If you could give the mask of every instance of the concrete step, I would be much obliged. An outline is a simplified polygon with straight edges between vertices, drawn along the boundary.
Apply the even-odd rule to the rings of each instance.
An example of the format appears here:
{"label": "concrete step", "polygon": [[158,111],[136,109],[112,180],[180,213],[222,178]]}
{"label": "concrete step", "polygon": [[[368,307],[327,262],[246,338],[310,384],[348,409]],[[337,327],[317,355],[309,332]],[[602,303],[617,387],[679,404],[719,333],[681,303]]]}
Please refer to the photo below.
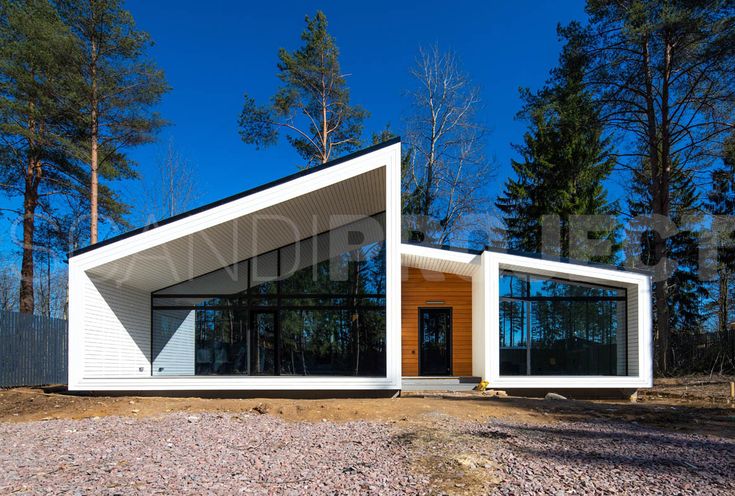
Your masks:
{"label": "concrete step", "polygon": [[482,380],[478,377],[461,377],[433,376],[422,376],[418,377],[402,377],[402,391],[470,391]]}

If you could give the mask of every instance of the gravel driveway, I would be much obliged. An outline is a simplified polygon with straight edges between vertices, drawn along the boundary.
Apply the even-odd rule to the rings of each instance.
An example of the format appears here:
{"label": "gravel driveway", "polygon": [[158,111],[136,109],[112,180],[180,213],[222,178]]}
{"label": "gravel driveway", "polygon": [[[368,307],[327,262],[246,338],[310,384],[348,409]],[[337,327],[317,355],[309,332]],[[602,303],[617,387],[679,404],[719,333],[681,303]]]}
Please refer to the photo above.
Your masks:
{"label": "gravel driveway", "polygon": [[498,468],[500,484],[493,489],[500,494],[565,494],[572,488],[579,494],[655,494],[675,495],[684,494],[735,494],[735,441],[663,431],[628,423],[606,421],[598,421],[535,425],[495,422],[487,427],[470,429],[467,433],[497,440],[490,455]]}
{"label": "gravel driveway", "polygon": [[417,494],[434,490],[458,493],[494,492],[501,494],[735,494],[735,441],[659,430],[634,424],[602,421],[526,424],[495,420],[481,426],[444,415],[423,424],[363,422],[286,422],[272,415],[203,413],[193,416],[177,412],[160,417],[107,417],[74,421],[54,420],[44,422],[0,423],[0,493],[57,494],[131,494],[135,493],[206,494]]}
{"label": "gravel driveway", "polygon": [[0,494],[16,493],[129,494],[133,493],[204,494],[313,494],[416,493],[427,481],[410,475],[405,449],[394,441],[389,430],[382,425],[358,421],[345,424],[325,423],[288,423],[270,415],[228,415],[204,414],[193,416],[179,413],[157,418],[141,418],[109,417],[76,421],[60,420],[0,425]]}

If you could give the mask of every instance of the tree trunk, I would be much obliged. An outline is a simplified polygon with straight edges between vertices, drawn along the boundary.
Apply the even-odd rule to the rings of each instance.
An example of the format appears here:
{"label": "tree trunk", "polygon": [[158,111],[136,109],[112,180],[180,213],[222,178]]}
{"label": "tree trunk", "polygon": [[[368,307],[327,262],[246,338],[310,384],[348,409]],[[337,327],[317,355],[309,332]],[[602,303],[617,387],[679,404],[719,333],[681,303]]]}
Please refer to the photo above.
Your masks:
{"label": "tree trunk", "polygon": [[34,313],[34,251],[35,219],[35,211],[38,204],[38,180],[40,176],[40,165],[37,160],[31,159],[26,172],[24,198],[23,232],[22,258],[19,303],[19,309],[21,313]]}
{"label": "tree trunk", "polygon": [[[670,186],[671,170],[669,116],[669,82],[671,62],[671,46],[666,42],[664,48],[664,62],[661,93],[660,156],[658,176],[658,181],[654,181],[656,193],[653,212],[663,217],[670,217]],[[669,362],[670,314],[668,303],[668,262],[662,263],[656,287],[656,310],[660,349],[659,354],[659,366],[662,373],[666,373],[671,365]],[[665,260],[668,254],[667,240],[657,234],[654,241],[654,255],[657,262]]]}
{"label": "tree trunk", "polygon": [[729,289],[728,285],[730,274],[726,268],[721,268],[718,274],[719,284],[718,307],[718,329],[722,336],[726,336],[729,317]]}
{"label": "tree trunk", "polygon": [[327,111],[326,102],[324,102],[322,108],[322,142],[323,152],[322,163],[326,163],[329,159],[328,140],[328,128]]}
{"label": "tree trunk", "polygon": [[95,244],[98,240],[98,143],[99,125],[97,85],[96,48],[96,43],[92,39],[91,48],[91,65],[90,69],[91,81],[91,151],[90,164],[91,168],[90,187],[90,244]]}
{"label": "tree trunk", "polygon": [[[655,102],[657,91],[654,87],[649,46],[649,40],[644,40],[642,46],[646,85],[645,91],[647,127],[646,137],[651,173],[651,197],[652,201],[651,210],[654,215],[669,216],[668,190],[669,186],[668,176],[662,172],[670,166],[661,163],[669,161],[663,155],[660,143],[659,128],[657,124]],[[657,367],[662,374],[668,370],[669,336],[670,332],[669,324],[668,291],[668,265],[666,259],[667,252],[666,239],[656,232],[654,236],[653,247],[653,258],[657,266],[654,285],[655,305],[656,339],[657,343],[656,349]]]}

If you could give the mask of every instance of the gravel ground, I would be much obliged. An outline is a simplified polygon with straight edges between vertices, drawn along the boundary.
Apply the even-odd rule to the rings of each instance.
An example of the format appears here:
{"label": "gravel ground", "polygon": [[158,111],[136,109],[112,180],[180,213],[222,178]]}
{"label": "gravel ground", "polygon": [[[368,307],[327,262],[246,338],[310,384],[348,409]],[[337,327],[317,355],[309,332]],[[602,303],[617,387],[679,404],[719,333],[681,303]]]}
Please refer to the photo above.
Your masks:
{"label": "gravel ground", "polygon": [[158,418],[107,417],[81,420],[53,420],[42,422],[0,423],[0,494],[114,494],[155,493],[184,494],[413,494],[430,492],[520,494],[735,494],[735,441],[661,430],[634,424],[608,421],[518,423],[496,420],[480,425],[440,414],[423,423],[335,422],[286,422],[272,415],[203,413],[194,416],[175,412]]}
{"label": "gravel ground", "polygon": [[471,428],[464,432],[471,435],[497,440],[490,454],[501,483],[493,489],[500,494],[566,494],[573,489],[575,494],[735,494],[735,441],[659,430],[630,423],[619,423],[607,420],[539,425],[511,423],[496,421],[484,428]]}
{"label": "gravel ground", "polygon": [[0,494],[16,493],[23,494],[161,494],[316,494],[415,493],[428,482],[409,473],[406,450],[395,442],[385,425],[363,422],[337,423],[288,423],[270,415],[247,414],[238,416],[210,414],[191,416],[178,413],[158,418],[135,419],[122,417],[110,417],[72,421],[60,420],[12,424],[0,423]]}

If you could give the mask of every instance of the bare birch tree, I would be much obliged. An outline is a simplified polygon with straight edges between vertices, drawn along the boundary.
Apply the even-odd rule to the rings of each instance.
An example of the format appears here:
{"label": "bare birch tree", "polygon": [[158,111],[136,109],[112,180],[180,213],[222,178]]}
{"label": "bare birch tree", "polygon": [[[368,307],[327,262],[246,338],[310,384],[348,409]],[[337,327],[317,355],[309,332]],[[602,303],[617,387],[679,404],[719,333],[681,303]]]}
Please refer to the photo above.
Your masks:
{"label": "bare birch tree", "polygon": [[441,51],[437,45],[427,49],[420,49],[416,64],[411,70],[417,87],[410,93],[414,109],[407,126],[408,162],[404,168],[404,213],[415,216],[411,228],[421,231],[425,241],[438,244],[452,242],[467,227],[464,222],[468,215],[476,212],[485,201],[484,193],[492,168],[484,153],[484,140],[486,129],[477,118],[477,112],[481,104],[480,92],[462,70],[454,53]]}
{"label": "bare birch tree", "polygon": [[[0,267],[0,310],[5,311],[14,311],[18,309],[18,299],[17,282],[19,277],[18,273],[8,266]],[[3,258],[5,258],[9,255],[4,254]]]}
{"label": "bare birch tree", "polygon": [[156,171],[151,175],[151,181],[144,181],[145,194],[144,211],[140,212],[144,223],[156,221],[176,215],[193,207],[194,203],[198,200],[200,195],[194,169],[191,165],[176,149],[173,142],[169,142],[164,155],[157,163]]}

